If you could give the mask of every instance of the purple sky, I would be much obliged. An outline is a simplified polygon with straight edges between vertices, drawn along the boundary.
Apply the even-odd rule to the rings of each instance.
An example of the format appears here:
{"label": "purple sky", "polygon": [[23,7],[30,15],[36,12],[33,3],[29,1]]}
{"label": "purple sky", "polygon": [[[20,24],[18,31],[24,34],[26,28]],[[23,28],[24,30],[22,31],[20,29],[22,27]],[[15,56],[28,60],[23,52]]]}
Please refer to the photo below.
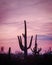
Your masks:
{"label": "purple sky", "polygon": [[[3,46],[5,42],[3,42],[5,38],[6,39],[17,38],[17,35],[21,35],[24,31],[24,22],[22,21],[26,20],[27,22],[28,32],[28,36],[34,35],[35,37],[36,34],[40,35],[44,35],[48,36],[52,37],[52,0],[0,0],[0,44],[3,43]],[[47,38],[50,39],[49,37]],[[6,43],[8,43],[7,41]],[[46,40],[47,42],[47,39]]]}

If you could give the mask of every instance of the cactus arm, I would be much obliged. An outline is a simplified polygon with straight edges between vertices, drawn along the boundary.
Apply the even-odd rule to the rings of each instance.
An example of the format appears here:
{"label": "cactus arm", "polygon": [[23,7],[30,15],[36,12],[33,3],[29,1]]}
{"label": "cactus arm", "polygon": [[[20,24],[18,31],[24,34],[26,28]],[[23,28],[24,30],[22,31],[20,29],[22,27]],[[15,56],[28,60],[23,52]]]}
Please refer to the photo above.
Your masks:
{"label": "cactus arm", "polygon": [[22,33],[22,34],[25,39],[25,34]]}
{"label": "cactus arm", "polygon": [[40,47],[37,52],[39,53],[42,49]]}
{"label": "cactus arm", "polygon": [[34,52],[34,51],[31,47],[31,51]]}
{"label": "cactus arm", "polygon": [[18,36],[19,45],[22,51],[23,50],[24,52],[24,46],[22,45],[22,41],[21,36]]}
{"label": "cactus arm", "polygon": [[37,43],[37,34],[35,38],[35,43]]}
{"label": "cactus arm", "polygon": [[27,49],[29,49],[31,47],[32,43],[33,36],[31,36],[31,38],[29,46]]}

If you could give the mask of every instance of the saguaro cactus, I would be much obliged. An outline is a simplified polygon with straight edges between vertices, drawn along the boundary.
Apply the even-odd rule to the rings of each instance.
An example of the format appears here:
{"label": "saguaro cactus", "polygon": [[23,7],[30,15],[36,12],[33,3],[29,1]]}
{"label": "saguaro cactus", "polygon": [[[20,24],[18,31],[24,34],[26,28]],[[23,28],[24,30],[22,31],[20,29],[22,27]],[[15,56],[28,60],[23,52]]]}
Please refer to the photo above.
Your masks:
{"label": "saguaro cactus", "polygon": [[8,58],[11,59],[11,47],[9,47],[8,54]]}
{"label": "saguaro cactus", "polygon": [[11,47],[9,47],[8,55],[9,54],[10,56],[11,52]]}
{"label": "saguaro cactus", "polygon": [[27,30],[26,21],[24,19],[24,24],[25,32],[26,33],[22,34],[24,38],[24,47],[22,44],[22,37],[20,36],[18,36],[19,45],[22,51],[24,51],[24,57],[27,57],[27,50],[31,47],[33,36],[31,36],[31,38],[30,43],[28,48],[27,45]]}
{"label": "saguaro cactus", "polygon": [[2,45],[0,53],[3,54],[4,52],[4,47]]}
{"label": "saguaro cactus", "polygon": [[33,52],[34,55],[40,54],[39,53],[41,50],[41,48],[37,48],[37,36],[36,34],[35,41],[35,45],[33,49],[30,50]]}

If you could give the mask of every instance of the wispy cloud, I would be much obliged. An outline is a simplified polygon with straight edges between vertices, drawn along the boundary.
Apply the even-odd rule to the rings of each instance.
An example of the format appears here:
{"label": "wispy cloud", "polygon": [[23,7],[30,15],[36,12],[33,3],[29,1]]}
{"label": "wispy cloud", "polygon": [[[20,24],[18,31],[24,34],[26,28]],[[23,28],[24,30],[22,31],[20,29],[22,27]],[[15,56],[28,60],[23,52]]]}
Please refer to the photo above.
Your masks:
{"label": "wispy cloud", "polygon": [[[15,34],[15,37],[18,30],[18,33],[22,33],[24,28],[23,29],[24,25],[23,22],[25,18],[27,21],[28,32],[31,36],[32,33],[33,35],[37,33],[38,34],[52,34],[51,28],[52,30],[52,24],[51,25],[52,22],[52,0],[7,0],[3,1],[5,0],[0,0],[0,36],[2,31],[3,35],[2,33],[3,36],[5,31],[5,35],[7,32],[7,36],[10,32],[10,35]],[[51,23],[49,23],[50,21]]]}
{"label": "wispy cloud", "polygon": [[[47,13],[46,15],[49,14],[47,12],[51,13],[49,11],[52,11],[52,0],[6,0],[4,1],[4,0],[0,0],[0,23],[2,21],[2,22],[5,21],[6,22],[6,18],[7,20],[13,17],[14,18],[14,17],[20,20],[21,19],[21,20],[24,19],[24,17],[27,18],[31,19],[32,18],[34,19],[35,15],[36,15],[36,18],[37,16],[42,14],[43,15],[43,13]],[[43,4],[42,3],[43,3]],[[39,14],[40,13],[40,14]],[[45,14],[44,15],[45,15]],[[15,20],[15,19],[14,20]]]}
{"label": "wispy cloud", "polygon": [[38,35],[38,40],[45,40],[43,41],[48,40],[52,40],[52,37],[51,36],[43,35]]}

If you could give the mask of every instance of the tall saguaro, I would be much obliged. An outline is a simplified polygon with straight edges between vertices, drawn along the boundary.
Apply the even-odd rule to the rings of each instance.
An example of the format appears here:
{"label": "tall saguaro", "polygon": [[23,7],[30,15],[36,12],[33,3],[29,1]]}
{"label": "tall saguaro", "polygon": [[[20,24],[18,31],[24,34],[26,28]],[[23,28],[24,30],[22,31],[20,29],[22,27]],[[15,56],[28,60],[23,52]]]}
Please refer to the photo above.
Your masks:
{"label": "tall saguaro", "polygon": [[28,57],[27,56],[27,50],[31,47],[33,36],[31,36],[31,38],[30,43],[28,48],[27,45],[27,31],[26,20],[24,20],[24,26],[25,30],[24,33],[25,31],[24,35],[22,32],[22,34],[24,38],[24,47],[22,44],[22,37],[20,36],[18,36],[19,45],[22,51],[24,51],[24,58]]}

